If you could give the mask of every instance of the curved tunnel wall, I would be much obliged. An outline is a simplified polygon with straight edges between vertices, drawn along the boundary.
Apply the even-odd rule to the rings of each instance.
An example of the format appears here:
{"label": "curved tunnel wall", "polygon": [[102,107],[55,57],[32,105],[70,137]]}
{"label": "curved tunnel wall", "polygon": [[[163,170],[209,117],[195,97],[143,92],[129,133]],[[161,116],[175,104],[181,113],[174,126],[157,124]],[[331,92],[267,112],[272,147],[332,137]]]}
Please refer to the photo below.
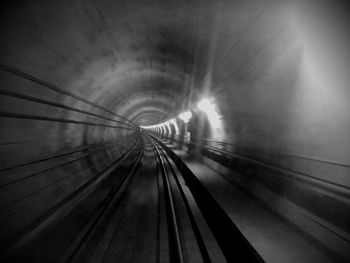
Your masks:
{"label": "curved tunnel wall", "polygon": [[[9,239],[44,214],[57,202],[67,196],[133,145],[139,135],[137,125],[152,125],[169,120],[184,110],[191,109],[197,115],[196,103],[205,95],[214,98],[222,123],[220,130],[201,137],[207,146],[215,146],[233,153],[235,157],[231,160],[244,176],[234,179],[298,226],[305,224],[305,211],[344,238],[349,232],[349,214],[344,212],[349,206],[350,119],[348,65],[345,15],[335,5],[325,6],[321,0],[308,5],[273,1],[218,1],[174,2],[147,4],[143,1],[99,1],[24,2],[6,7],[1,16],[1,52],[0,89],[1,125],[1,172],[2,228]],[[290,202],[297,207],[299,212],[283,211],[283,207]],[[216,157],[204,150],[205,161],[211,163]],[[226,175],[231,173],[216,159],[216,164]],[[168,128],[163,127],[160,134],[169,134]],[[311,224],[302,229],[310,232]],[[334,241],[333,250],[339,241]]]}
{"label": "curved tunnel wall", "polygon": [[[350,149],[349,142],[350,112],[348,100],[350,93],[347,87],[349,62],[345,46],[348,41],[344,15],[335,5],[313,7],[302,5],[291,9],[280,9],[274,5],[273,16],[270,12],[270,6],[261,8],[254,20],[243,29],[234,27],[233,9],[220,9],[220,16],[216,21],[217,33],[211,47],[209,63],[207,67],[206,75],[196,73],[193,82],[195,87],[202,87],[199,92],[193,91],[189,108],[196,115],[188,125],[199,130],[200,135],[191,134],[204,156],[204,161],[218,170],[228,178],[246,189],[276,212],[290,221],[336,254],[347,257],[349,230],[349,153]],[[208,132],[204,137],[203,128],[194,119],[201,118],[196,103],[205,96],[212,96],[219,111],[223,125],[217,132]],[[224,151],[225,158],[213,152],[212,147]],[[240,172],[240,175],[232,176],[232,170]]]}
{"label": "curved tunnel wall", "polygon": [[[49,90],[44,86],[22,78],[17,75],[2,71],[1,75],[2,83],[11,88],[7,90],[2,89],[1,112],[2,123],[1,132],[1,189],[0,193],[1,205],[1,234],[2,246],[11,244],[13,240],[35,227],[35,222],[42,217],[49,216],[52,210],[56,207],[65,205],[66,200],[105,171],[109,167],[135,144],[139,135],[137,129],[127,121],[125,125],[119,122],[125,121],[104,110],[88,105],[80,100],[55,91]],[[69,100],[70,104],[61,102]],[[32,96],[37,92],[38,96]]]}

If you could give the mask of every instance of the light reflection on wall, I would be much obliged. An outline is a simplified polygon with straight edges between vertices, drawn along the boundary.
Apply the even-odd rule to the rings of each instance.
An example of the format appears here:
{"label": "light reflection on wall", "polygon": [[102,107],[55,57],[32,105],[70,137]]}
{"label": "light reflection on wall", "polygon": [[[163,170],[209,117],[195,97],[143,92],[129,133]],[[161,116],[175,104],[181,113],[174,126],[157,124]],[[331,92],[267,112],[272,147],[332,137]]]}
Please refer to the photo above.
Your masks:
{"label": "light reflection on wall", "polygon": [[213,98],[205,98],[201,100],[200,100],[197,105],[198,109],[205,113],[208,119],[210,125],[211,133],[210,131],[211,136],[211,140],[212,139],[220,141],[224,140],[225,136],[224,135],[224,127],[222,119],[222,117],[219,113],[218,109],[215,103]]}

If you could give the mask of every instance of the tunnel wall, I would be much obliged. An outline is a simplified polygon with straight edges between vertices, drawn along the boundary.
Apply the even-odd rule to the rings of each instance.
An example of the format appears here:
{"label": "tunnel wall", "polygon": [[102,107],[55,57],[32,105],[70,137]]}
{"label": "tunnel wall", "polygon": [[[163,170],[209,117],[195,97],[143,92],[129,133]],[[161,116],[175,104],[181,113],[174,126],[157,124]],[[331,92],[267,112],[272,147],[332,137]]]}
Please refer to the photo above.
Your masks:
{"label": "tunnel wall", "polygon": [[[0,136],[0,198],[1,202],[0,219],[1,247],[11,245],[36,228],[40,227],[39,222],[44,221],[56,210],[67,205],[69,199],[98,177],[120,157],[134,146],[139,136],[138,129],[115,122],[118,118],[103,110],[87,104],[78,99],[51,89],[16,74],[0,70],[0,80],[2,84],[0,102],[1,121]],[[71,108],[62,108],[62,104]],[[53,101],[55,104],[47,104]]]}
{"label": "tunnel wall", "polygon": [[[203,97],[210,96],[215,103],[220,115],[222,126],[196,140],[204,157],[200,159],[220,173],[233,183],[237,184],[257,198],[272,210],[286,219],[337,259],[338,257],[349,260],[350,238],[350,199],[350,142],[350,94],[347,84],[349,80],[349,58],[344,43],[349,43],[344,16],[336,5],[324,6],[300,6],[289,8],[277,5],[271,8],[261,6],[260,13],[251,15],[252,8],[235,10],[234,6],[222,5],[217,19],[207,66],[207,75],[195,74],[194,84],[202,92],[192,100],[191,110],[195,115],[190,124],[199,112],[196,103]],[[244,29],[235,27],[237,16],[243,23],[250,16],[254,16]]]}
{"label": "tunnel wall", "polygon": [[[116,1],[59,1],[51,3],[41,1],[16,3],[1,13],[0,33],[5,41],[0,42],[1,62],[0,133],[1,189],[1,230],[7,240],[24,230],[53,206],[76,189],[132,145],[139,134],[114,121],[121,119],[95,104],[102,105],[114,112],[126,114],[146,125],[161,123],[189,108],[196,114],[196,103],[204,96],[212,96],[221,117],[221,127],[200,138],[205,146],[202,152],[206,157],[205,162],[215,161],[220,172],[240,184],[271,208],[289,220],[311,236],[341,254],[349,239],[349,212],[350,114],[349,73],[348,42],[344,14],[334,10],[335,6],[322,7],[321,3],[334,1],[312,1],[309,7],[298,1],[212,1],[172,2],[150,5],[145,1],[124,1],[122,9]],[[216,157],[207,146],[227,151],[227,161]],[[169,131],[163,127],[161,136],[169,135]],[[13,66],[10,71],[5,65]]]}
{"label": "tunnel wall", "polygon": [[[213,50],[212,64],[208,66],[209,77],[197,76],[195,82],[206,87],[213,98],[220,112],[223,123],[222,130],[225,134],[225,140],[220,139],[213,133],[202,142],[205,162],[211,167],[216,167],[223,174],[246,189],[268,206],[304,231],[310,236],[344,258],[348,258],[350,225],[349,203],[350,185],[350,132],[350,92],[345,83],[349,83],[349,75],[345,69],[349,69],[348,54],[339,43],[348,43],[342,17],[332,8],[327,10],[321,8],[314,12],[310,9],[290,9],[286,12],[264,8],[254,22],[239,33],[231,22],[234,10],[225,6],[218,21],[216,38]],[[223,152],[225,157],[212,150],[206,146],[211,146]]]}

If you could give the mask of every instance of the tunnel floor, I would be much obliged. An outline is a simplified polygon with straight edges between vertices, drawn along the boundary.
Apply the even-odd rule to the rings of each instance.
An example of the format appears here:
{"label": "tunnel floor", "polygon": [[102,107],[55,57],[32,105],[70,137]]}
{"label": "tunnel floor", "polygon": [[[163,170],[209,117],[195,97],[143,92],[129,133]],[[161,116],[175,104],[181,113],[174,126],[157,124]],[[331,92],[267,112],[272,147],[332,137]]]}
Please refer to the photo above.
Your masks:
{"label": "tunnel floor", "polygon": [[[127,156],[110,175],[99,184],[94,191],[63,217],[53,222],[32,240],[20,248],[15,254],[10,257],[9,262],[233,262],[231,258],[236,257],[237,262],[332,262],[322,249],[306,238],[285,220],[272,212],[229,180],[197,160],[191,159],[186,151],[180,150],[173,144],[165,141],[165,145],[183,160],[222,211],[231,221],[232,227],[237,228],[243,237],[233,238],[228,230],[227,237],[220,235],[220,229],[214,228],[221,224],[226,227],[221,214],[209,214],[216,210],[210,204],[206,207],[205,200],[199,202],[195,194],[175,162],[166,153],[159,144],[148,136],[143,135],[143,143]],[[242,248],[245,254],[252,253],[251,257],[241,259],[240,250],[235,244],[242,241],[240,238],[247,239],[249,246]]]}

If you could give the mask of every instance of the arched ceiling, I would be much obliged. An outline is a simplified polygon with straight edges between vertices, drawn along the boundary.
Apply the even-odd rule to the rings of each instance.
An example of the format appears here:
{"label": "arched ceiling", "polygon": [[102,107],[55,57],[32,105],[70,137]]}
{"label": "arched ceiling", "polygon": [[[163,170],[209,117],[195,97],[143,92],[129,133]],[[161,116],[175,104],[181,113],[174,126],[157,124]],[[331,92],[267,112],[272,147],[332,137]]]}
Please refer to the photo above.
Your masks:
{"label": "arched ceiling", "polygon": [[[223,82],[226,86],[251,70],[251,65],[266,68],[279,54],[278,47],[261,62],[254,54],[281,35],[281,30],[287,35],[291,35],[286,26],[289,22],[284,18],[285,13],[278,10],[277,1],[250,0],[246,1],[215,1],[203,0],[199,1],[121,0],[70,0],[52,1],[38,0],[36,1],[18,1],[4,5],[2,9],[0,35],[7,41],[0,43],[1,64],[70,92],[144,125],[153,124],[154,120],[161,122],[172,117],[186,107],[189,96],[194,89],[205,90],[210,86],[206,82],[212,78],[217,84],[210,89],[220,88]],[[53,98],[65,104],[78,104],[67,97]],[[80,109],[89,110],[89,105],[79,104]],[[251,53],[254,59],[247,59]],[[276,41],[288,46],[283,41]],[[284,52],[287,48],[280,48]]]}
{"label": "arched ceiling", "polygon": [[[126,117],[144,125],[151,124],[155,121],[162,121],[181,108],[181,102],[189,87],[188,81],[193,73],[195,62],[195,56],[205,57],[210,30],[213,18],[212,11],[216,4],[209,1],[168,1],[78,0],[70,1],[22,1],[6,5],[2,14],[3,20],[2,37],[8,40],[1,47],[1,63],[83,97]],[[201,28],[206,28],[206,34],[199,34]]]}

